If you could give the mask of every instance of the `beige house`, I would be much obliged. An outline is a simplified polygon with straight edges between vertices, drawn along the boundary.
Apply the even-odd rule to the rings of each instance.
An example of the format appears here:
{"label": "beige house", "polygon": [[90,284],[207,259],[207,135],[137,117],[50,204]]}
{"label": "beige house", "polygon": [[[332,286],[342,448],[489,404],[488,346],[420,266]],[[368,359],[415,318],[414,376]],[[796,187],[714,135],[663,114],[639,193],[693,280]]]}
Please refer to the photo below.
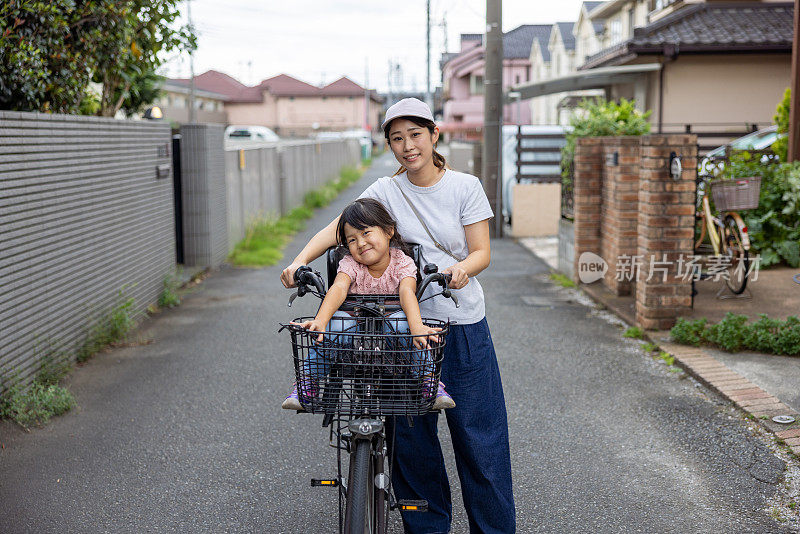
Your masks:
{"label": "beige house", "polygon": [[[381,99],[373,89],[368,91],[345,76],[323,87],[318,87],[284,74],[267,79],[252,87],[246,86],[230,76],[221,72],[211,70],[195,77],[195,84],[198,89],[224,95],[227,99],[225,106],[228,124],[267,126],[283,137],[300,137],[321,131],[340,131],[365,128],[377,132],[383,110]],[[170,80],[188,86],[188,80]],[[369,100],[369,105],[365,107],[365,100]]]}
{"label": "beige house", "polygon": [[[153,103],[161,108],[165,120],[179,124],[189,122],[190,95],[190,89],[187,85],[167,79],[162,86],[162,95]],[[227,95],[195,88],[195,106],[197,122],[210,123],[227,123],[225,104],[228,100]]]}
{"label": "beige house", "polygon": [[[733,133],[770,124],[777,104],[789,83],[791,67],[792,27],[793,4],[789,2],[754,2],[655,0],[611,0],[583,12],[575,28],[577,66],[571,72],[550,68],[559,75],[513,87],[524,99],[589,89],[600,89],[610,98],[635,98],[640,109],[654,110],[651,119],[655,131],[701,131],[705,129]],[[602,22],[603,29],[600,33],[594,25]],[[559,44],[551,39],[551,44],[558,49]],[[595,43],[590,32],[590,26],[594,32]],[[593,53],[593,45],[601,48]]]}

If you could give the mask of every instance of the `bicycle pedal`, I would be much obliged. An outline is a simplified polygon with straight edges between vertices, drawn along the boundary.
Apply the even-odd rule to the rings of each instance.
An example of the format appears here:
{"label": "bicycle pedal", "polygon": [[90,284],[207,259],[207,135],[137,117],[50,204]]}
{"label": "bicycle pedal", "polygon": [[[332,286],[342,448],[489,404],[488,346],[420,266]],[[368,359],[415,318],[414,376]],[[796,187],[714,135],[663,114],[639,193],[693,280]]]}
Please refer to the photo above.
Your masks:
{"label": "bicycle pedal", "polygon": [[428,512],[428,502],[425,500],[399,500],[397,503],[396,508],[402,511],[417,512]]}
{"label": "bicycle pedal", "polygon": [[339,481],[336,479],[311,479],[311,487],[319,487],[323,486],[328,487],[335,487],[339,486]]}

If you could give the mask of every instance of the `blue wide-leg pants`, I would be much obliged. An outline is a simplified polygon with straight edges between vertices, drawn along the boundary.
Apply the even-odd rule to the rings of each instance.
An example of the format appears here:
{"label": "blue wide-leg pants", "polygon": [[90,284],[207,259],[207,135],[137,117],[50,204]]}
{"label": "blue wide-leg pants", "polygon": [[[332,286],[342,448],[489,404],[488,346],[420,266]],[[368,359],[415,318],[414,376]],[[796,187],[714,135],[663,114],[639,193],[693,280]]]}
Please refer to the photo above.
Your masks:
{"label": "blue wide-leg pants", "polygon": [[[468,325],[451,325],[446,342],[441,378],[457,406],[444,411],[452,438],[457,468],[471,533],[514,533],[516,527],[513,495],[506,409],[497,360],[486,318],[477,323]],[[403,416],[395,419],[394,467],[392,477],[395,494],[398,499],[424,499],[428,501],[429,512],[403,512],[405,532],[411,534],[449,533],[452,514],[450,487],[437,432],[437,413],[412,418],[412,427]]]}

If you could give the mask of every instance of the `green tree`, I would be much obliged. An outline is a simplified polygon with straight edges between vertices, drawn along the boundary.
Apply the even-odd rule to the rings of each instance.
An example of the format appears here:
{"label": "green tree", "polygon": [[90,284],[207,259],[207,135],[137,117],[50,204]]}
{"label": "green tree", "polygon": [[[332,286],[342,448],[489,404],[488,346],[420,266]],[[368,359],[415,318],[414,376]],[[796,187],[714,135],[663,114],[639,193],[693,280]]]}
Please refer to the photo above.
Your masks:
{"label": "green tree", "polygon": [[84,41],[77,35],[75,23],[82,19],[74,2],[69,0],[36,1],[26,0],[9,0],[0,3],[0,108],[15,110],[32,110],[75,113],[78,109],[91,76],[91,65],[87,63],[84,54]]}
{"label": "green tree", "polygon": [[24,0],[7,0],[0,5],[0,107],[17,110],[32,110],[76,113],[97,108],[87,94],[89,81],[93,80],[101,84],[98,115],[113,116],[120,109],[137,110],[157,96],[154,86],[156,70],[163,62],[166,53],[194,48],[196,40],[189,26],[176,27],[179,0],[58,0],[46,1]]}

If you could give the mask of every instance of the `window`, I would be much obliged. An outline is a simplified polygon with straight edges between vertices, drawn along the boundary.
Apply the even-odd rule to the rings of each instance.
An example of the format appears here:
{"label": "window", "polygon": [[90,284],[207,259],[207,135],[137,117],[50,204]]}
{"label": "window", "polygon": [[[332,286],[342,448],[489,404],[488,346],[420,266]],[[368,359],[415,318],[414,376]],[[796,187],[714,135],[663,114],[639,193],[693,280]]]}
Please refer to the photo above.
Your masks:
{"label": "window", "polygon": [[484,94],[484,87],[483,76],[475,75],[470,76],[470,94],[477,95]]}
{"label": "window", "polygon": [[634,30],[635,24],[635,7],[631,7],[628,13],[628,34],[627,32],[628,37],[633,37]]}
{"label": "window", "polygon": [[610,28],[609,26],[610,34],[610,44],[615,44],[622,40],[622,24],[619,19],[615,19],[610,22]]}

